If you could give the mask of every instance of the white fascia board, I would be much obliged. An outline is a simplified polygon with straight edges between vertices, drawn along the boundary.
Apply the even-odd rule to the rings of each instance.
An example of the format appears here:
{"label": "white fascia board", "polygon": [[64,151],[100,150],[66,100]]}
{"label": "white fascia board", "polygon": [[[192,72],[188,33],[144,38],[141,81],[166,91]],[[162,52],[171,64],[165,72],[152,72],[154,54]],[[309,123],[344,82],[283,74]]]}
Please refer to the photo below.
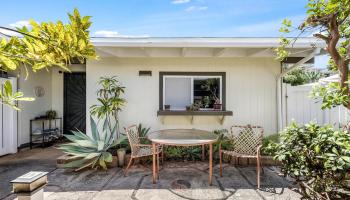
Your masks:
{"label": "white fascia board", "polygon": [[[150,38],[144,38],[91,38],[93,44],[97,47],[173,47],[177,48],[190,47],[225,48],[260,48],[279,47],[279,38]],[[325,47],[325,43],[316,38],[298,38],[291,48],[300,48],[321,47]]]}

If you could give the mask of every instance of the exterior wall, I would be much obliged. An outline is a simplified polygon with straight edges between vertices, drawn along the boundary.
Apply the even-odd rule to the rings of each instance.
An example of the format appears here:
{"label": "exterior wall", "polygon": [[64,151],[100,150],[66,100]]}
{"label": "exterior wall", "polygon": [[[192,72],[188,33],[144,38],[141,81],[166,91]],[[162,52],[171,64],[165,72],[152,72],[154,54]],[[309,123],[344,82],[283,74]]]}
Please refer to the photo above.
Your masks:
{"label": "exterior wall", "polygon": [[[97,61],[88,61],[86,68],[87,78],[87,114],[91,105],[97,103],[96,99],[97,81],[101,76],[111,76],[116,75],[124,87],[126,87],[125,98],[128,103],[120,114],[121,127],[125,127],[129,125],[141,123],[146,126],[150,126],[152,130],[167,128],[196,128],[208,130],[227,128],[234,124],[252,124],[264,126],[265,134],[272,134],[277,132],[276,99],[276,77],[280,71],[280,64],[272,58],[102,58]],[[159,105],[159,71],[185,71],[201,72],[205,71],[212,72],[226,72],[226,110],[233,110],[233,116],[227,116],[222,126],[218,122],[218,118],[211,116],[197,116],[191,125],[189,117],[181,116],[166,117],[163,124],[157,116],[157,112]],[[138,76],[139,70],[152,70],[152,76]],[[87,128],[89,128],[89,117],[87,117]]]}
{"label": "exterior wall", "polygon": [[[45,95],[42,97],[36,97],[34,102],[20,102],[19,105],[21,110],[18,114],[18,146],[29,143],[30,139],[29,126],[30,120],[38,116],[47,114],[45,112],[52,109],[56,111],[59,117],[63,117],[63,103],[64,99],[63,92],[63,73],[58,72],[63,70],[59,68],[53,68],[49,70],[51,71],[42,70],[36,73],[30,72],[26,81],[25,76],[25,72],[20,73],[18,80],[18,90],[23,92],[26,96],[31,97],[35,97],[34,89],[37,85],[43,87],[45,91]],[[72,65],[70,68],[72,72],[79,71],[85,71],[85,65]],[[33,124],[33,130],[41,128],[41,124]]]}
{"label": "exterior wall", "polygon": [[[30,138],[30,134],[29,129],[30,120],[38,116],[43,115],[47,112],[46,111],[51,109],[51,98],[52,100],[51,91],[51,72],[44,70],[35,73],[30,71],[27,80],[25,77],[25,72],[21,73],[18,79],[18,91],[23,92],[25,96],[30,97],[34,97],[36,101],[28,102],[20,102],[19,105],[21,109],[18,113],[18,146],[29,143]],[[44,96],[40,97],[35,97],[35,91],[35,87],[40,86],[44,88],[45,92]],[[34,124],[34,129],[36,128]]]}

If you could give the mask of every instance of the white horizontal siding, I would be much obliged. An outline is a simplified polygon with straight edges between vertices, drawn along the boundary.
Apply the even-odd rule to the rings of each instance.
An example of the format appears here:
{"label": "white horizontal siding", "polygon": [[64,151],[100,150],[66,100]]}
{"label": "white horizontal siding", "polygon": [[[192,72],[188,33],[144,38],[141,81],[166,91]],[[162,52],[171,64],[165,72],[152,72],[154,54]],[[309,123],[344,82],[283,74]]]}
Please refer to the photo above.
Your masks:
{"label": "white horizontal siding", "polygon": [[[263,126],[267,134],[275,133],[277,128],[276,111],[276,77],[279,71],[280,67],[279,63],[272,58],[131,58],[105,58],[98,61],[88,62],[86,67],[87,79],[87,109],[96,102],[97,81],[99,77],[116,75],[126,88],[125,98],[128,102],[127,105],[120,114],[121,125],[126,126],[133,124],[142,123],[153,128],[152,130],[167,128],[197,128],[211,130],[222,128],[228,128],[234,124],[254,124]],[[157,117],[157,112],[159,105],[159,71],[190,71],[201,72],[205,71],[222,72],[226,72],[226,108],[233,111],[233,117],[227,117],[223,125],[219,125],[217,117],[195,117],[193,125],[187,117],[166,117],[164,125]],[[152,70],[152,77],[146,76],[142,77],[138,76],[138,70]]]}

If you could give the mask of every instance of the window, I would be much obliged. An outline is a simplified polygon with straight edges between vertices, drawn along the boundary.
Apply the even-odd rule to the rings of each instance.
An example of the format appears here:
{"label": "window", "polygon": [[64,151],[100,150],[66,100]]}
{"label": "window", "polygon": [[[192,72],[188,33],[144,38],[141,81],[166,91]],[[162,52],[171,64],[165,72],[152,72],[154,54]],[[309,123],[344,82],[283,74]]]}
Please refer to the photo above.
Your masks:
{"label": "window", "polygon": [[225,73],[221,72],[160,72],[160,101],[159,110],[186,110],[195,108],[201,110],[225,110]]}

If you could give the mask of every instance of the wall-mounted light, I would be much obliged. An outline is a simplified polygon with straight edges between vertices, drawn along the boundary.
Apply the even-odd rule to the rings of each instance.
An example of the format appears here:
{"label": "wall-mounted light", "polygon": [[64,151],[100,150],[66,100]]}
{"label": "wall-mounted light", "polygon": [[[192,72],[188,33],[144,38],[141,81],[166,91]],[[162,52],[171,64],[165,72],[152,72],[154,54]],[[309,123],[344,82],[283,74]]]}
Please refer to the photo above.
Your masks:
{"label": "wall-mounted light", "polygon": [[152,76],[152,71],[139,71],[139,76]]}

